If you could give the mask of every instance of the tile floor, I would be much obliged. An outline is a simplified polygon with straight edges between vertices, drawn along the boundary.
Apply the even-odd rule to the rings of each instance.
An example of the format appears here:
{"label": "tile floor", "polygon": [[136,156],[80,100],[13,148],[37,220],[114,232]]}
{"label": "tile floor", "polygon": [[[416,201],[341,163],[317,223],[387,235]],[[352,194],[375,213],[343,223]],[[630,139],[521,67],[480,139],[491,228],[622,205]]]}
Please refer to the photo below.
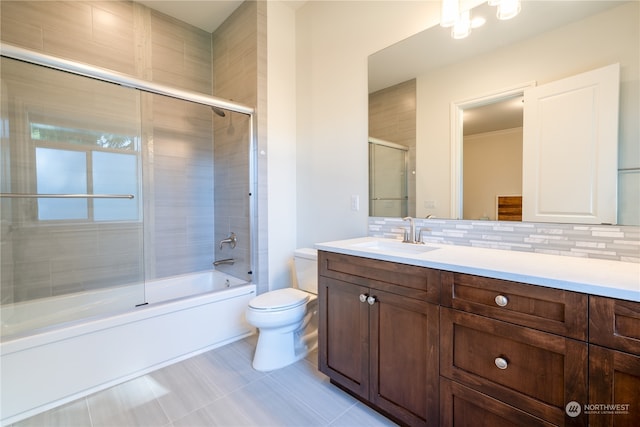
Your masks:
{"label": "tile floor", "polygon": [[391,426],[395,424],[329,383],[328,378],[317,370],[317,353],[310,354],[307,358],[285,368],[267,373],[255,371],[250,365],[257,337],[253,336],[199,355],[14,424],[13,427],[123,427],[144,426],[155,427],[244,426]]}

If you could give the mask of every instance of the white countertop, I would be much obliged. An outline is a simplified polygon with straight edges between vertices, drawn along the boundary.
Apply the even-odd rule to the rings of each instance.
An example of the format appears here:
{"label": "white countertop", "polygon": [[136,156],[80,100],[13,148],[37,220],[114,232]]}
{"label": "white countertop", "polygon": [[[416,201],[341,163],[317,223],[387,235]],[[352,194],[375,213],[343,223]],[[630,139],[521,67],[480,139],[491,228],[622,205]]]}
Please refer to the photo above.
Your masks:
{"label": "white countertop", "polygon": [[[352,239],[315,244],[316,249],[326,251],[437,269],[520,282],[608,297],[640,302],[640,264],[636,263],[577,257],[563,256],[452,245],[440,245],[436,244],[416,245],[393,240],[370,237]],[[379,247],[376,242],[390,242],[389,247]],[[399,249],[394,251],[394,245]],[[429,251],[422,252],[423,248]],[[404,245],[409,245],[406,250]]]}

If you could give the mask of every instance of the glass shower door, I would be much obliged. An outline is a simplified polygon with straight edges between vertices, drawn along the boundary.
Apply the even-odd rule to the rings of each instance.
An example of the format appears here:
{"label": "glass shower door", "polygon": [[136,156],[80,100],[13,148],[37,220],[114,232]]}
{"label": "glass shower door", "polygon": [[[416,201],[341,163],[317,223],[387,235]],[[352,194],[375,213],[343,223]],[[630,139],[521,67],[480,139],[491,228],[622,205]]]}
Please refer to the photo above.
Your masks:
{"label": "glass shower door", "polygon": [[408,215],[408,187],[407,180],[408,158],[408,148],[397,144],[371,138],[369,142],[369,172],[370,216],[389,217],[404,217]]}
{"label": "glass shower door", "polygon": [[140,123],[140,93],[136,90],[2,57],[1,70],[2,87],[0,165],[0,245],[2,324],[3,336],[28,334],[35,330],[83,318],[129,309],[144,302],[142,183],[142,155]]}

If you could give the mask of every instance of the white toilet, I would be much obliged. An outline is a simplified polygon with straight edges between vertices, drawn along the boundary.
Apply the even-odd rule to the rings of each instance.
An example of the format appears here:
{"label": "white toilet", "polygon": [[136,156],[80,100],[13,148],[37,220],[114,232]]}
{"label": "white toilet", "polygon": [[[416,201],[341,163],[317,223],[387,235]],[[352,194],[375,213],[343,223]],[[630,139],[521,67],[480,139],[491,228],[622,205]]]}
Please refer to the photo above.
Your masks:
{"label": "white toilet", "polygon": [[253,368],[260,371],[269,371],[281,368],[300,360],[317,347],[317,250],[308,248],[294,251],[294,267],[298,288],[285,288],[264,293],[252,299],[246,311],[246,319],[248,323],[259,329],[258,341],[253,361]]}

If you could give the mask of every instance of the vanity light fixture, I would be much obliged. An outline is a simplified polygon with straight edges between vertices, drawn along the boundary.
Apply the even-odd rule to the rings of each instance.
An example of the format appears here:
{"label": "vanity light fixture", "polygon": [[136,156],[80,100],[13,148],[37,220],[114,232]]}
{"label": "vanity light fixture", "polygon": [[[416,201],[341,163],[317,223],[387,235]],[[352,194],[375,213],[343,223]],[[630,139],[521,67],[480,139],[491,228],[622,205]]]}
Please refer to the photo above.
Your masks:
{"label": "vanity light fixture", "polygon": [[[476,17],[472,19],[470,10],[465,10],[460,13],[460,5],[459,0],[441,0],[441,6],[440,25],[445,28],[452,27],[451,36],[455,39],[462,39],[467,37],[470,33],[472,28],[477,28],[485,24],[486,20],[481,17]],[[504,20],[510,19],[518,15],[521,9],[521,0],[488,0],[489,6],[497,6],[497,19]]]}
{"label": "vanity light fixture", "polygon": [[470,33],[472,28],[477,28],[485,24],[486,20],[481,17],[476,17],[472,19],[470,10],[465,10],[460,12],[459,0],[442,0],[441,7],[441,16],[440,25],[443,27],[452,27],[451,36],[455,39],[459,39],[466,38]]}
{"label": "vanity light fixture", "polygon": [[460,13],[452,28],[451,36],[455,39],[459,39],[466,38],[470,34],[471,30],[471,23],[470,12],[471,11],[467,10]]}
{"label": "vanity light fixture", "polygon": [[454,26],[459,17],[459,0],[442,0],[441,6],[440,25],[445,28]]}
{"label": "vanity light fixture", "polygon": [[489,0],[488,4],[492,6],[497,6],[497,18],[501,20],[507,20],[512,18],[518,15],[521,9],[521,0]]}

